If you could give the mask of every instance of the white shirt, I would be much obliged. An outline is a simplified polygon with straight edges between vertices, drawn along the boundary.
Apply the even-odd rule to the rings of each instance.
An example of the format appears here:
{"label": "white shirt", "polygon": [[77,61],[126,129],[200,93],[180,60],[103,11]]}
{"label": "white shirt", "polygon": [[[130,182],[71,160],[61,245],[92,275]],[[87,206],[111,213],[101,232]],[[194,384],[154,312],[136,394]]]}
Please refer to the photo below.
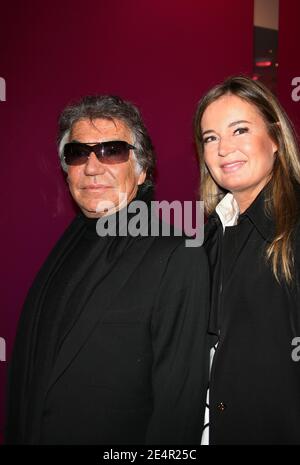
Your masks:
{"label": "white shirt", "polygon": [[228,227],[236,225],[239,214],[239,209],[238,205],[236,201],[231,193],[227,193],[224,197],[219,203],[216,207],[216,211],[222,223],[223,227],[223,231],[225,231],[225,227]]}
{"label": "white shirt", "polygon": [[[227,193],[224,197],[219,203],[216,207],[216,212],[219,217],[223,227],[223,233],[226,227],[233,226],[237,224],[238,217],[240,212],[238,205],[236,201],[231,193]],[[204,423],[201,441],[201,445],[209,445],[209,387],[207,390],[206,405],[205,412]],[[214,356],[217,349],[217,344],[211,348],[210,355],[210,372],[212,365]]]}

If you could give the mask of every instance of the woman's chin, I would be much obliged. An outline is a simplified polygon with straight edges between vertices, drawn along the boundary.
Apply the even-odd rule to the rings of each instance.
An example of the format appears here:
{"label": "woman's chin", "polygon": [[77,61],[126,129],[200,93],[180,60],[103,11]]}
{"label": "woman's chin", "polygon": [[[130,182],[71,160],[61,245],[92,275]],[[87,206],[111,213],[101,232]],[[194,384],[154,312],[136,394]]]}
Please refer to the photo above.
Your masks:
{"label": "woman's chin", "polygon": [[223,189],[232,193],[237,192],[241,192],[247,189],[247,185],[240,183],[236,182],[233,182],[229,183],[225,183],[221,184],[221,186]]}

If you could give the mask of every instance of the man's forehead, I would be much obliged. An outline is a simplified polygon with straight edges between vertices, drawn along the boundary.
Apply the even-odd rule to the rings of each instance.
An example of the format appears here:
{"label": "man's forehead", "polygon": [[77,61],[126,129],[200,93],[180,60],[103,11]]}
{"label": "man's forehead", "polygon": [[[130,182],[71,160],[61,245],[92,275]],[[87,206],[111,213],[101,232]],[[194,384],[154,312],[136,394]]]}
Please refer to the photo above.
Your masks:
{"label": "man's forehead", "polygon": [[109,118],[96,118],[92,119],[88,118],[83,118],[73,123],[71,130],[71,134],[78,133],[87,133],[85,132],[94,133],[112,133],[110,134],[117,133],[115,134],[122,133],[127,135],[132,133],[126,124],[126,123],[119,119],[115,118],[107,119]]}

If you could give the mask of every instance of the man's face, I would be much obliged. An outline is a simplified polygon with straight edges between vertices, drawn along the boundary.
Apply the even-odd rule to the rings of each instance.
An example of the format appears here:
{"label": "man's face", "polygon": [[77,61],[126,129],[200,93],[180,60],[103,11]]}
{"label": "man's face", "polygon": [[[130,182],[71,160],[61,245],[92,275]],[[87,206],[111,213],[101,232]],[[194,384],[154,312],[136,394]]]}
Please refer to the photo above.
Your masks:
{"label": "man's face", "polygon": [[[88,217],[100,217],[111,213],[123,207],[133,199],[136,195],[138,185],[143,183],[146,176],[144,172],[137,171],[138,168],[131,149],[128,161],[115,164],[106,164],[99,161],[94,153],[92,152],[85,164],[77,166],[68,166],[68,181],[71,195],[82,211]],[[132,135],[129,129],[122,121],[118,120],[96,119],[92,121],[88,119],[81,119],[72,126],[69,142],[78,142],[95,144],[101,142],[117,140],[125,141],[133,145]]]}

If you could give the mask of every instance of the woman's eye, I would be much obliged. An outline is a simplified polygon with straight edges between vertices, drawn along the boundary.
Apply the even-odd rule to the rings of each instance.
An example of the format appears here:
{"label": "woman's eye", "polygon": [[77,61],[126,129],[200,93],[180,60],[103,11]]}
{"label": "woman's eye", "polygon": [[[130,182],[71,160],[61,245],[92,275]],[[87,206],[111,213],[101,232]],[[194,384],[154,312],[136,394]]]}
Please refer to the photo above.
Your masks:
{"label": "woman's eye", "polygon": [[206,137],[203,139],[203,143],[206,144],[208,143],[216,140],[216,136],[211,135],[211,136]]}
{"label": "woman's eye", "polygon": [[247,133],[250,130],[246,127],[239,127],[241,128],[237,128],[234,132],[234,134],[240,135],[241,134]]}

